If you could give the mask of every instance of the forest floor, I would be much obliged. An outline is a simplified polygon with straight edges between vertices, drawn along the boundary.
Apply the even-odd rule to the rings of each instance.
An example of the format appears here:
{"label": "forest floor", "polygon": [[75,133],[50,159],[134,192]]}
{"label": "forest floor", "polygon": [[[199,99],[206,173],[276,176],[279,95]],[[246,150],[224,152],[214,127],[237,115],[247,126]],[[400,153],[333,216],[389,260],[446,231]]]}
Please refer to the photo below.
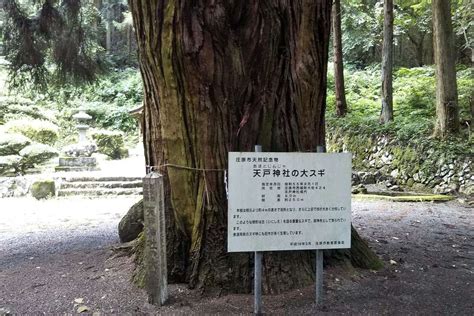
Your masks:
{"label": "forest floor", "polygon": [[[184,285],[170,285],[170,301],[165,307],[157,308],[147,303],[145,293],[129,282],[134,269],[132,259],[110,250],[118,241],[116,227],[121,217],[138,197],[90,198],[55,199],[44,201],[37,201],[31,198],[0,198],[0,314],[51,314],[84,312],[95,315],[106,314],[251,314],[253,310],[253,295],[225,295],[218,297],[202,296],[200,292],[190,290]],[[348,271],[329,267],[325,268],[324,304],[321,308],[314,305],[314,287],[310,286],[279,295],[263,295],[263,308],[265,313],[295,315],[322,313],[330,315],[385,315],[474,315],[474,250],[473,209],[456,201],[445,203],[410,203],[354,200],[353,205],[353,223],[386,265],[381,271],[357,270]]]}

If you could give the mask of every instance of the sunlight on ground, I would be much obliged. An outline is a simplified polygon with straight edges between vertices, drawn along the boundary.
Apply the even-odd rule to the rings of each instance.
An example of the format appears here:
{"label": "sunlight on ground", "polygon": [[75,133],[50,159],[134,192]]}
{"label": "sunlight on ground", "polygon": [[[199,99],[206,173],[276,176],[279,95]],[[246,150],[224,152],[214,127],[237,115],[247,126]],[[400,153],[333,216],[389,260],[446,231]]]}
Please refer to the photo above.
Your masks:
{"label": "sunlight on ground", "polygon": [[8,232],[9,235],[16,234],[30,234],[40,231],[60,229],[62,230],[71,229],[76,229],[83,226],[99,225],[103,223],[112,221],[118,223],[123,215],[128,211],[129,207],[139,200],[141,196],[132,196],[130,197],[115,197],[93,198],[81,197],[61,198],[39,201],[31,197],[17,198],[6,198],[0,199],[0,217],[2,221],[0,228],[0,237]]}

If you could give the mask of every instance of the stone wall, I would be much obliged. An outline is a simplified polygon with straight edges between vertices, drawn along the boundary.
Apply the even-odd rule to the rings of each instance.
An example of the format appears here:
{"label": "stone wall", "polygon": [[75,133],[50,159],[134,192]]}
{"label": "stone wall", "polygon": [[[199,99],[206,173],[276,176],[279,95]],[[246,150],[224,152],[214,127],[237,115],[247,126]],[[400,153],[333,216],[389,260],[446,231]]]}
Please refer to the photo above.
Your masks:
{"label": "stone wall", "polygon": [[13,197],[19,197],[26,196],[28,192],[32,182],[32,178],[23,176],[17,177],[0,177],[0,198]]}
{"label": "stone wall", "polygon": [[388,187],[400,186],[409,191],[429,191],[435,193],[459,193],[469,195],[474,194],[473,149],[467,146],[464,153],[455,153],[445,149],[430,146],[428,141],[419,146],[401,144],[387,136],[380,136],[350,135],[329,131],[327,139],[328,152],[338,152],[347,151],[353,153],[353,169],[358,171],[359,179],[355,179],[364,182],[362,178],[377,182],[385,182]]}

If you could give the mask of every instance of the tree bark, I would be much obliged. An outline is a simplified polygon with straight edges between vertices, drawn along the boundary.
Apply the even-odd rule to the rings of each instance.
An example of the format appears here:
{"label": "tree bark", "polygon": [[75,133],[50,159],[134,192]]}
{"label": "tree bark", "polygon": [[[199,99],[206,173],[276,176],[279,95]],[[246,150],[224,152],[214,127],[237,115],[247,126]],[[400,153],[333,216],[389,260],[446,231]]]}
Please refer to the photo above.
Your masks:
{"label": "tree bark", "polygon": [[[326,80],[331,8],[331,0],[267,1],[240,1],[130,0],[139,52],[139,60],[144,86],[144,141],[147,165],[158,166],[168,163],[198,169],[226,169],[228,151],[253,151],[254,144],[262,144],[265,151],[316,151],[316,146],[325,144],[325,112]],[[248,254],[230,254],[226,253],[227,203],[222,171],[196,171],[169,167],[160,169],[165,176],[167,207],[168,270],[171,281],[188,282],[190,286],[207,289],[216,287],[223,291],[250,292],[252,285],[252,257]],[[266,253],[264,259],[264,291],[274,293],[314,282],[312,252],[292,252]]]}
{"label": "tree bark", "polygon": [[341,15],[342,14],[341,9],[340,0],[335,0],[333,4],[332,13],[332,19],[333,40],[334,62],[334,76],[335,84],[336,106],[336,114],[340,117],[344,116],[347,112],[347,106],[345,94],[344,76],[343,59],[342,48]]}
{"label": "tree bark", "polygon": [[411,42],[414,45],[417,58],[417,66],[420,67],[424,65],[424,59],[425,47],[424,49],[425,34],[421,34],[418,36],[412,35],[408,32],[407,34],[408,38]]}
{"label": "tree bark", "polygon": [[382,105],[380,118],[380,122],[386,124],[393,120],[393,105],[392,84],[393,62],[393,23],[394,19],[393,12],[393,0],[384,0],[384,16],[382,58],[382,69],[381,73],[382,77],[382,84],[381,93]]}
{"label": "tree bark", "polygon": [[112,50],[112,46],[113,26],[113,18],[112,9],[113,4],[111,0],[108,0],[106,6],[106,51],[110,54]]}
{"label": "tree bark", "polygon": [[434,134],[443,138],[451,134],[459,132],[459,123],[457,85],[456,80],[454,38],[451,19],[451,1],[437,0],[433,0],[432,4],[433,18],[433,33],[434,39],[433,41],[434,55],[436,67],[436,111],[437,119]]}

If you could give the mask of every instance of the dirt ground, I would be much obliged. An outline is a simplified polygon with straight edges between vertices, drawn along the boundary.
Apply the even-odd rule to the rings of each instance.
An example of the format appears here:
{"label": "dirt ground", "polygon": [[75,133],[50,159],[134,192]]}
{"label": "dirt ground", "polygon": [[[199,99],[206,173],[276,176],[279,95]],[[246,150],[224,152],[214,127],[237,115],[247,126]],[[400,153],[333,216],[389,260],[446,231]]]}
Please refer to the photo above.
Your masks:
{"label": "dirt ground", "polygon": [[[253,310],[253,295],[230,295],[218,297],[202,297],[198,291],[190,291],[183,285],[170,285],[170,301],[165,307],[157,308],[147,303],[145,293],[130,283],[133,266],[130,258],[116,255],[109,249],[118,242],[116,224],[136,198],[60,199],[39,202],[28,198],[0,199],[0,313],[27,314],[76,313],[79,309],[91,314],[222,314],[251,314]],[[263,295],[264,313],[286,315],[321,314],[338,315],[474,315],[474,252],[473,209],[456,201],[447,203],[399,203],[380,201],[354,201],[353,203],[353,223],[385,263],[385,268],[377,272],[364,270],[345,271],[329,267],[325,268],[324,304],[321,308],[314,305],[314,287],[307,287],[280,295]]]}

